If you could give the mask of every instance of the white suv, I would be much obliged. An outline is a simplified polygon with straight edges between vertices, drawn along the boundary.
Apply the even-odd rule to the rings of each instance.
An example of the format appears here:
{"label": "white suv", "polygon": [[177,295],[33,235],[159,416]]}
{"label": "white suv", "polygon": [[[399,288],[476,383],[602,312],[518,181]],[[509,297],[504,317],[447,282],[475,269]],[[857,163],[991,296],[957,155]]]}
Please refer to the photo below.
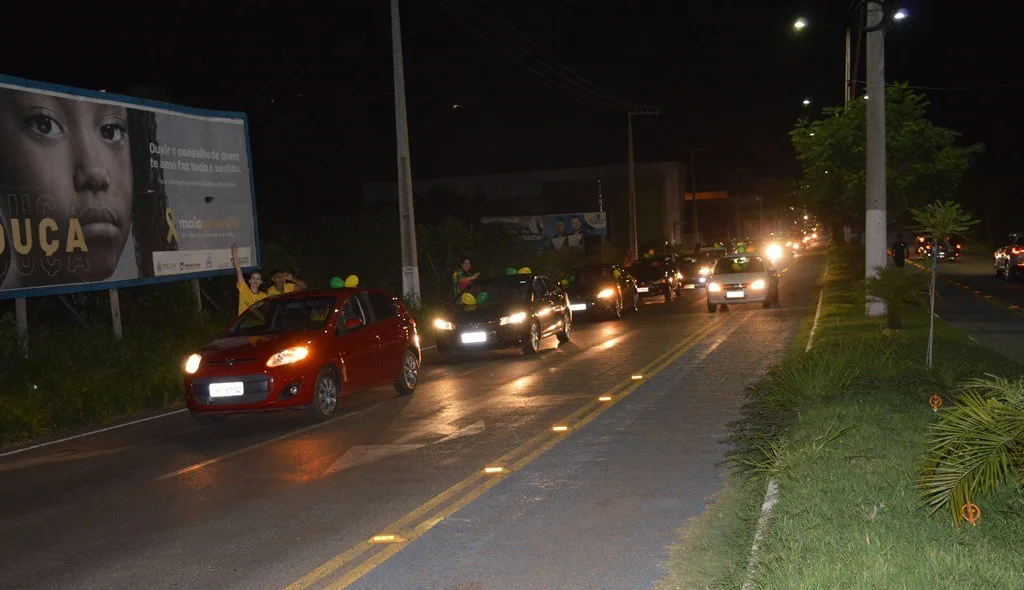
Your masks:
{"label": "white suv", "polygon": [[707,284],[707,305],[709,313],[715,313],[721,307],[724,312],[729,304],[740,303],[761,303],[766,310],[779,302],[779,274],[770,261],[757,254],[733,254],[722,258],[715,264]]}

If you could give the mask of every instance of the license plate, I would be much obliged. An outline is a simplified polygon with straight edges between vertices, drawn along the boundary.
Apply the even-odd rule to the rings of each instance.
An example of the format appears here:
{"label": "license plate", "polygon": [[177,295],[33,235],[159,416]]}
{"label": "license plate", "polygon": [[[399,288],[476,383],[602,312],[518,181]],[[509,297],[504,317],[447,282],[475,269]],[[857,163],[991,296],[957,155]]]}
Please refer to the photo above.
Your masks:
{"label": "license plate", "polygon": [[211,383],[209,386],[209,394],[211,398],[231,397],[242,396],[244,393],[244,384],[241,382],[231,382],[227,383]]}
{"label": "license plate", "polygon": [[695,285],[693,284],[686,284],[685,286],[684,284],[684,289],[695,289]]}
{"label": "license plate", "polygon": [[570,310],[573,311],[584,311],[588,308],[586,304],[571,304],[570,306]]}
{"label": "license plate", "polygon": [[744,292],[742,291],[727,291],[726,294],[726,298],[743,298],[744,296]]}
{"label": "license plate", "polygon": [[486,342],[486,332],[469,332],[461,334],[461,342],[465,344],[476,343],[481,343]]}
{"label": "license plate", "polygon": [[649,288],[647,287],[638,287],[637,290],[638,293],[647,293],[649,292]]}

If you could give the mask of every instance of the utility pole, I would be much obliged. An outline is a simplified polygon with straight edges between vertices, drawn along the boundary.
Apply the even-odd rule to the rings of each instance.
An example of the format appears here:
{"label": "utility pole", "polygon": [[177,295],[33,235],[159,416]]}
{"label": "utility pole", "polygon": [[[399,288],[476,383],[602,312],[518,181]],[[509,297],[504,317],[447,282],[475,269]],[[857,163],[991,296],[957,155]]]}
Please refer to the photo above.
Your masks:
{"label": "utility pole", "polygon": [[695,168],[695,153],[713,151],[714,148],[709,147],[701,148],[689,148],[691,163],[691,174],[693,201],[693,218],[694,238],[696,242],[700,242],[698,207],[698,198]]}
{"label": "utility pole", "polygon": [[[886,146],[884,50],[885,21],[884,8],[881,2],[869,2],[867,6],[866,48],[867,100],[866,184],[867,200],[865,220],[865,276],[877,276],[876,269],[887,265],[886,242],[886,215],[887,211],[886,192]],[[882,316],[886,312],[884,301],[869,296],[866,302],[866,314],[870,317]]]}
{"label": "utility pole", "polygon": [[649,108],[647,109],[640,109],[632,111],[627,114],[628,128],[628,203],[630,223],[630,240],[633,256],[639,258],[637,229],[636,224],[635,179],[635,173],[632,118],[635,115],[659,115],[659,109],[655,108]]}
{"label": "utility pole", "polygon": [[844,86],[843,90],[844,102],[844,106],[848,105],[851,99],[852,91],[851,68],[851,30],[849,26],[846,26],[845,37]]}
{"label": "utility pole", "polygon": [[414,309],[419,309],[421,299],[412,187],[411,169],[406,107],[403,59],[399,5],[399,0],[391,0],[391,18],[396,128],[401,249],[403,295],[407,298]]}

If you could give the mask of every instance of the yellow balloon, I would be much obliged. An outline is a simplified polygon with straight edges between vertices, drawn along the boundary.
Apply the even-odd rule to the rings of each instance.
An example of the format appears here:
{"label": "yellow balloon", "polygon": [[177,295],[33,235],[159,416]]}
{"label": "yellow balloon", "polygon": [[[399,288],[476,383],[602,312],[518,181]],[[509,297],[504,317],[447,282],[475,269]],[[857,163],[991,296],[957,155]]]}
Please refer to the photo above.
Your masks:
{"label": "yellow balloon", "polygon": [[648,254],[653,256],[655,252],[654,249],[650,249],[648,252]]}
{"label": "yellow balloon", "polygon": [[470,293],[463,293],[461,296],[461,301],[463,304],[468,306],[476,304],[476,300],[474,296]]}
{"label": "yellow balloon", "polygon": [[530,268],[528,267],[523,267],[518,270],[518,274],[531,274],[532,272]]}
{"label": "yellow balloon", "polygon": [[349,275],[345,280],[345,286],[349,288],[353,288],[358,286],[359,280],[356,275]]}
{"label": "yellow balloon", "polygon": [[560,283],[562,287],[568,287],[569,283],[570,282],[566,279],[562,279]]}
{"label": "yellow balloon", "polygon": [[615,269],[613,273],[613,276],[617,279],[621,277],[621,271],[617,269]]}

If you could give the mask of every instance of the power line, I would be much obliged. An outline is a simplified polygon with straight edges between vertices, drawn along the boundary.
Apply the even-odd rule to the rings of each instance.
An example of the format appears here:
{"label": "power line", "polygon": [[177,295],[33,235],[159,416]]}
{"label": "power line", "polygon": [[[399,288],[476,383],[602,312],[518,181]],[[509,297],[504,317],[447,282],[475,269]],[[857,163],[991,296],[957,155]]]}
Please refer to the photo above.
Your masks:
{"label": "power line", "polygon": [[[506,18],[487,2],[483,2],[484,7],[485,6],[511,29],[535,49],[540,52],[541,56],[547,58],[560,67],[572,77],[580,81],[584,87],[589,87],[598,94],[607,97],[610,101],[621,103],[624,107],[639,108],[653,108],[649,105],[643,105],[620,97],[591,82],[577,73],[546,51],[526,35],[520,31]],[[463,4],[468,6],[467,0],[458,0]],[[524,51],[529,53],[528,49]]]}
{"label": "power line", "polygon": [[[617,99],[613,101],[599,95],[592,90],[572,80],[545,63],[544,65],[558,76],[572,85],[568,86],[564,83],[538,70],[515,55],[511,53],[504,47],[474,25],[460,13],[454,10],[443,0],[436,0],[445,10],[460,20],[469,28],[508,57],[542,78],[550,82],[556,86],[583,99],[606,107],[619,109],[624,108],[634,108],[635,103],[628,103],[624,104]],[[499,31],[505,38],[509,37]]]}

